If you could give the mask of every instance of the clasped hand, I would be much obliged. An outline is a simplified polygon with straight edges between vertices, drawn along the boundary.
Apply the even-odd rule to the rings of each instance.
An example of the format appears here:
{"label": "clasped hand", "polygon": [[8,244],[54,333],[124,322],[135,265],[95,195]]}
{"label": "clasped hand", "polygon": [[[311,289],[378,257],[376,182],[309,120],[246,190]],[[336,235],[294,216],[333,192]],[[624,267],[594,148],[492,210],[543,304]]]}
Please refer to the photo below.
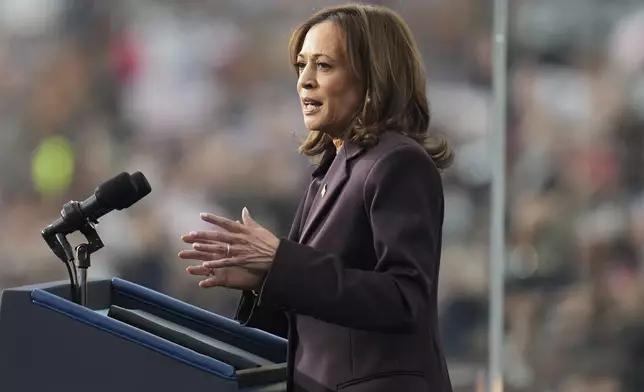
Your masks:
{"label": "clasped hand", "polygon": [[220,286],[242,290],[256,290],[260,289],[267,271],[273,261],[279,242],[279,238],[253,220],[245,207],[242,212],[242,222],[236,221],[206,213],[201,213],[201,219],[219,227],[224,231],[193,231],[181,237],[184,242],[192,245],[192,249],[180,251],[179,257],[183,259],[202,261],[202,265],[190,266],[185,270],[190,274],[207,277],[199,282],[200,287],[206,288]]}

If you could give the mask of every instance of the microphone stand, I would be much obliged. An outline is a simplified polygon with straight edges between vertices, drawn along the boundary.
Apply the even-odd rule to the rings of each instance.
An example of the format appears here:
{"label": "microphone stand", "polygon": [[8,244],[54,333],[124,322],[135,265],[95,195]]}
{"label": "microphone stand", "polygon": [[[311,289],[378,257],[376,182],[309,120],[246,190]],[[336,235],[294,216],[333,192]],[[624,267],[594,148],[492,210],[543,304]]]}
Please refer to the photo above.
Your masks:
{"label": "microphone stand", "polygon": [[77,299],[78,292],[77,288],[78,282],[77,270],[74,261],[74,253],[68,240],[63,234],[59,233],[55,234],[55,241],[46,241],[58,256],[61,258],[67,269],[70,281],[70,299],[78,304],[78,297]]}
{"label": "microphone stand", "polygon": [[79,304],[86,307],[87,303],[87,270],[90,266],[90,254],[88,250],[88,244],[79,244],[75,249],[78,270],[78,274],[79,278],[77,284],[78,293],[77,298]]}
{"label": "microphone stand", "polygon": [[[71,300],[76,303],[83,306],[87,306],[87,270],[91,264],[91,254],[104,247],[103,243],[95,228],[97,222],[81,218],[80,210],[78,202],[73,201],[65,204],[61,213],[62,217],[71,216],[75,219],[82,219],[82,223],[79,230],[88,242],[78,245],[73,252],[71,246],[65,234],[59,233],[52,235],[46,235],[44,230],[42,234],[44,239],[54,253],[66,266],[69,274],[71,295]],[[74,264],[75,259],[77,263]]]}
{"label": "microphone stand", "polygon": [[87,221],[81,226],[80,231],[86,238],[87,243],[79,244],[75,249],[79,279],[77,279],[77,303],[83,306],[87,306],[87,271],[91,264],[91,254],[102,248],[104,245],[95,228],[94,222]]}

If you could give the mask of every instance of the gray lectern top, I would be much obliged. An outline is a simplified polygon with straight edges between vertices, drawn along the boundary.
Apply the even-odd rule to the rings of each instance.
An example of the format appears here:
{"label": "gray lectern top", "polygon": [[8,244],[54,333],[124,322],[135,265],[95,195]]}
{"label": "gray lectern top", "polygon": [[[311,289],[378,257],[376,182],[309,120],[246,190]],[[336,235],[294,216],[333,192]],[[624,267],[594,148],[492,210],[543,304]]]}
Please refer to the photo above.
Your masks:
{"label": "gray lectern top", "polygon": [[69,300],[69,282],[57,282],[7,289],[2,292],[0,299],[0,391],[63,391],[67,392],[150,391],[204,391],[221,392],[238,391],[255,392],[286,391],[286,340],[262,331],[241,326],[235,321],[204,310],[136,284],[120,279],[89,281],[87,308]]}

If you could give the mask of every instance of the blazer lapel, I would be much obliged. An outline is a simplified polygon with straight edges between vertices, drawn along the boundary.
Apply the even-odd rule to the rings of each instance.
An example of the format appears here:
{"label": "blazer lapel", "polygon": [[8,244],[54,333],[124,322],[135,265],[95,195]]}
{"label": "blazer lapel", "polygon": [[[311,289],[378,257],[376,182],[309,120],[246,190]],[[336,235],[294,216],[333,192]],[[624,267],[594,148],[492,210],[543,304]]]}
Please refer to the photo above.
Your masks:
{"label": "blazer lapel", "polygon": [[[340,194],[349,177],[349,161],[356,156],[362,149],[352,144],[347,143],[340,150],[331,164],[326,174],[318,186],[311,186],[308,192],[315,192],[315,195],[309,194],[308,199],[312,200],[309,211],[304,210],[304,225],[301,231],[300,239],[300,243],[305,243],[309,240],[311,236],[326,217]],[[314,180],[312,185],[316,183]]]}

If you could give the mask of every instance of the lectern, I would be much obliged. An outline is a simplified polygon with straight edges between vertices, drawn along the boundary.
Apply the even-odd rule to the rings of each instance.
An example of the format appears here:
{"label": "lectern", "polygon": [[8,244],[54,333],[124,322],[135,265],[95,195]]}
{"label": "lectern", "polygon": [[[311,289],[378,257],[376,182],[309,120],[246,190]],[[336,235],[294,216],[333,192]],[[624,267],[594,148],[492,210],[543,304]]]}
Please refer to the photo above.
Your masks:
{"label": "lectern", "polygon": [[0,299],[0,391],[131,392],[152,391],[272,392],[286,390],[286,340],[257,329],[242,327],[235,321],[190,305],[171,297],[130,282],[116,279],[89,281],[86,307],[70,301],[69,282],[56,282],[3,290]]}

